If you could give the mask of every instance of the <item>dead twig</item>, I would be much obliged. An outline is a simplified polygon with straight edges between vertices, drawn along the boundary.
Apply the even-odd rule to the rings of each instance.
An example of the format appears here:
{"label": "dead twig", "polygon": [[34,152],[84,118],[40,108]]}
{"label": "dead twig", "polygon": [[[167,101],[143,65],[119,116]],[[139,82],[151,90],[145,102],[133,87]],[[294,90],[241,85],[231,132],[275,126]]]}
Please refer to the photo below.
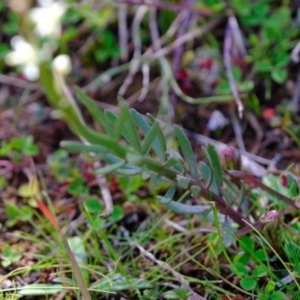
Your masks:
{"label": "dead twig", "polygon": [[[106,177],[102,175],[97,175],[96,178],[97,183],[100,189],[101,195],[102,195],[102,199],[105,205],[105,209],[104,210],[101,214],[100,217],[105,219],[109,217],[110,217],[113,212],[113,203],[112,196],[107,184]],[[101,167],[101,165],[99,161],[95,161],[93,166],[95,170]]]}
{"label": "dead twig", "polygon": [[242,130],[241,126],[240,121],[237,117],[235,113],[232,109],[230,109],[230,113],[232,124],[236,139],[239,150],[241,150],[246,151],[246,150],[243,138]]}
{"label": "dead twig", "polygon": [[148,10],[148,6],[143,5],[138,8],[138,9],[135,15],[132,25],[132,35],[134,47],[134,54],[131,63],[131,67],[128,74],[125,79],[123,84],[119,90],[118,95],[123,97],[128,88],[131,84],[133,80],[134,75],[136,74],[139,69],[141,56],[141,44],[140,35],[139,31],[141,23],[145,15]]}
{"label": "dead twig", "polygon": [[0,74],[0,82],[7,85],[11,85],[17,87],[30,90],[35,90],[39,89],[39,86],[37,84],[29,82],[25,80],[2,74]]}
{"label": "dead twig", "polygon": [[163,269],[168,272],[171,272],[176,279],[178,280],[181,285],[187,289],[192,293],[191,297],[193,296],[194,298],[188,298],[190,299],[201,300],[205,300],[205,298],[204,298],[193,291],[189,285],[189,284],[181,274],[173,269],[170,265],[160,260],[156,259],[154,255],[148,251],[136,242],[131,242],[131,244],[138,248],[141,254],[158,265]]}
{"label": "dead twig", "polygon": [[233,38],[231,26],[229,20],[226,27],[224,43],[223,55],[224,59],[224,63],[231,90],[232,94],[234,98],[238,109],[240,119],[241,118],[242,118],[244,108],[241,100],[239,96],[232,70],[232,61],[231,54],[233,46]]}

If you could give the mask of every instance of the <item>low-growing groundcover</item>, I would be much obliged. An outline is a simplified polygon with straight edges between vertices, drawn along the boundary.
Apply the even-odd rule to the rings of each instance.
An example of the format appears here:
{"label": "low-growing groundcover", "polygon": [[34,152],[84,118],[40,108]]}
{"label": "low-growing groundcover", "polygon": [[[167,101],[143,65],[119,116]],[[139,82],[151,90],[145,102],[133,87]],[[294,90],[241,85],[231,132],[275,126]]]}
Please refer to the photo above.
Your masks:
{"label": "low-growing groundcover", "polygon": [[172,1],[145,3],[124,0],[105,3],[42,1],[20,5],[15,1],[0,5],[1,22],[0,67],[0,185],[2,200],[0,204],[0,298],[9,299],[300,299],[299,274],[299,134],[297,61],[298,57],[299,20],[297,2],[283,1]]}

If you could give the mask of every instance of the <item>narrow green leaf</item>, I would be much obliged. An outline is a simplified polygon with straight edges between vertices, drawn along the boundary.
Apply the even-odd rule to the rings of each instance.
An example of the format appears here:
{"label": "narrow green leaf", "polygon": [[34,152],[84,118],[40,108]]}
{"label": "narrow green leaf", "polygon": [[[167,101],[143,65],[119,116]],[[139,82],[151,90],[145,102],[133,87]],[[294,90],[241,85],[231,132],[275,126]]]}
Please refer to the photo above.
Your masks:
{"label": "narrow green leaf", "polygon": [[[165,156],[165,150],[164,146],[165,144],[164,136],[163,136],[162,131],[159,125],[158,126],[156,136],[157,136],[154,140],[152,145],[153,149],[158,156],[162,161],[165,161],[166,157]],[[145,119],[140,113],[133,109],[130,109],[131,117],[132,115],[133,120],[137,126],[142,132],[145,136],[147,135],[150,130],[151,127]],[[162,145],[160,141],[162,133],[164,144]],[[152,123],[154,127],[154,124],[158,122],[154,119]]]}
{"label": "narrow green leaf", "polygon": [[177,187],[175,184],[171,186],[166,193],[164,197],[169,199],[173,199],[174,196],[176,192]]}
{"label": "narrow green leaf", "polygon": [[206,183],[206,188],[210,188],[211,191],[217,194],[218,192],[218,188],[215,181],[213,177],[212,169],[203,161],[202,160],[199,164],[199,168],[202,175]]}
{"label": "narrow green leaf", "polygon": [[97,169],[93,172],[97,175],[102,175],[114,172],[115,171],[125,165],[125,161],[121,161],[123,162],[119,162],[111,165],[108,165],[102,168],[98,169]]}
{"label": "narrow green leaf", "polygon": [[[129,139],[130,144],[140,153],[142,152],[142,149],[139,135],[138,134],[137,130],[132,117],[130,113],[129,109],[125,101],[121,99],[121,101],[119,98],[119,105],[121,108],[121,110],[124,110],[126,115],[126,122],[124,128],[124,137]],[[126,133],[126,137],[125,135]]]}
{"label": "narrow green leaf", "polygon": [[201,150],[202,148],[202,152],[206,159],[207,163],[207,167],[209,168],[209,173],[208,171],[209,176],[206,179],[206,188],[209,188],[213,182],[213,169],[211,159],[208,152],[207,153],[206,147],[205,149],[202,145]]}
{"label": "narrow green leaf", "polygon": [[107,153],[107,148],[102,146],[96,145],[90,145],[79,142],[67,141],[62,141],[61,143],[60,141],[60,146],[65,149],[71,152],[86,152],[97,153],[102,154]]}
{"label": "narrow green leaf", "polygon": [[51,295],[55,294],[64,290],[64,286],[61,284],[28,284],[30,285],[26,285],[18,289],[18,294],[24,296],[40,296]]}
{"label": "narrow green leaf", "polygon": [[[114,171],[115,173],[120,175],[131,176],[141,174],[142,170],[141,168],[134,165],[134,164],[127,163],[119,169]],[[114,164],[118,163],[123,162],[123,160],[115,156],[110,154],[107,154],[103,156],[103,158],[106,162],[110,164]]]}
{"label": "narrow green leaf", "polygon": [[85,106],[91,115],[98,121],[100,125],[104,128],[105,132],[112,136],[114,135],[114,131],[107,120],[102,110],[98,108],[98,107],[93,100],[86,95],[80,88],[76,87],[75,86],[75,91],[76,95],[78,98]]}
{"label": "narrow green leaf", "polygon": [[139,167],[135,168],[129,169],[121,168],[116,170],[113,172],[119,175],[126,176],[135,176],[141,174],[141,168],[137,168]]}
{"label": "narrow green leaf", "polygon": [[123,127],[126,120],[126,112],[123,110],[121,110],[119,116],[110,111],[105,111],[105,115],[108,120],[115,126],[115,131],[114,136],[113,136],[116,141],[119,141],[122,135],[122,129],[125,127]]}
{"label": "narrow green leaf", "polygon": [[170,210],[176,213],[181,214],[201,214],[208,211],[209,209],[210,211],[212,207],[208,205],[201,205],[203,206],[197,205],[190,205],[184,204],[171,200],[167,203],[163,203],[164,202],[160,200],[158,201],[162,203],[167,207]]}
{"label": "narrow green leaf", "polygon": [[153,147],[154,141],[155,139],[157,134],[159,125],[158,124],[156,121],[146,135],[142,146],[142,154],[146,154],[150,149],[152,145]]}
{"label": "narrow green leaf", "polygon": [[[165,161],[166,159],[165,153],[167,149],[166,143],[166,139],[162,130],[160,126],[158,132],[157,137],[160,147],[159,149],[161,149],[161,153],[160,155],[157,153],[159,157],[160,157],[162,161]],[[149,113],[147,113],[147,116],[152,125],[153,123],[157,120]]]}
{"label": "narrow green leaf", "polygon": [[199,180],[199,176],[197,168],[197,166],[193,151],[190,143],[187,137],[184,132],[179,126],[175,125],[175,132],[177,137],[184,156],[189,166],[190,172],[191,172],[191,176],[196,180]]}
{"label": "narrow green leaf", "polygon": [[214,178],[218,188],[218,192],[220,193],[223,182],[223,172],[219,157],[217,152],[214,147],[215,146],[209,145],[208,146],[208,153],[210,157],[213,171],[214,175]]}
{"label": "narrow green leaf", "polygon": [[178,171],[184,175],[186,174],[186,167],[184,163],[184,161],[180,154],[177,151],[170,149],[166,151],[167,157],[168,157],[166,162],[164,163],[164,167],[167,168],[173,167]]}
{"label": "narrow green leaf", "polygon": [[139,137],[128,109],[124,104],[121,108],[120,112],[119,117],[113,113],[109,111],[105,112],[106,116],[113,125],[115,125],[116,135],[116,139],[119,140],[121,135],[129,142],[131,146],[133,146],[140,154],[142,150]]}

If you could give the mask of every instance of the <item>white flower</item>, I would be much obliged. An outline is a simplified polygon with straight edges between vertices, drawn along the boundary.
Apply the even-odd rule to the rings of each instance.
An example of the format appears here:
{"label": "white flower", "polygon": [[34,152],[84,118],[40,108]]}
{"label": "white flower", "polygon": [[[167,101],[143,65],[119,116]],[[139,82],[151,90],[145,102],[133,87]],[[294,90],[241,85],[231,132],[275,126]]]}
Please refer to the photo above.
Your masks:
{"label": "white flower", "polygon": [[70,58],[68,55],[62,54],[63,55],[58,55],[53,61],[52,65],[55,70],[59,73],[64,76],[68,75],[71,71],[72,67]]}
{"label": "white flower", "polygon": [[30,44],[21,36],[14,36],[11,40],[11,44],[13,51],[7,54],[5,58],[6,63],[11,66],[22,66],[24,75],[28,80],[34,80],[38,79],[39,75],[39,69],[37,63],[37,50]]}
{"label": "white flower", "polygon": [[40,49],[36,48],[25,40],[22,36],[16,35],[11,40],[11,44],[13,51],[12,51],[6,55],[5,60],[6,64],[12,66],[21,66],[24,76],[29,80],[34,81],[39,78],[39,64],[52,58],[52,49],[46,44]]}
{"label": "white flower", "polygon": [[35,29],[36,33],[42,37],[50,36],[58,38],[61,33],[61,27],[60,20],[66,10],[66,6],[63,2],[59,1],[54,2],[49,0],[39,1],[41,7],[32,8],[29,12],[29,17],[35,25]]}

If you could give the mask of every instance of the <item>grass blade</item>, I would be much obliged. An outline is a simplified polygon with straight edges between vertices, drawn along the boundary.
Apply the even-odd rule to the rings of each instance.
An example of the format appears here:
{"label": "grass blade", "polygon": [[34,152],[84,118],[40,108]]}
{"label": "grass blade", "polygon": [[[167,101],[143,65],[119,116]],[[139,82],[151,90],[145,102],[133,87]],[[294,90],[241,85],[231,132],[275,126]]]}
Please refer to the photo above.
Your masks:
{"label": "grass blade", "polygon": [[125,165],[125,161],[123,161],[113,164],[111,164],[99,169],[97,169],[93,172],[97,175],[103,175],[114,172],[115,171]]}

